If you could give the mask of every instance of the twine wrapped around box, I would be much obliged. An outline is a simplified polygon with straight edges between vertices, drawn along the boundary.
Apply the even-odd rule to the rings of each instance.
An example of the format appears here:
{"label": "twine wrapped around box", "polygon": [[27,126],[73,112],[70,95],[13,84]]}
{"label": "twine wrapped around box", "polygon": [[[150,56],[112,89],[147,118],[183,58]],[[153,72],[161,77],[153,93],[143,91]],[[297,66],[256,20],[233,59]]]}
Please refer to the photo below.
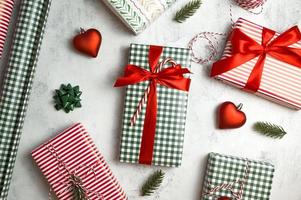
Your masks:
{"label": "twine wrapped around box", "polygon": [[[55,193],[58,199],[63,200],[70,200],[76,197],[82,197],[76,199],[103,200],[108,200],[112,199],[121,200],[126,200],[127,198],[123,190],[107,164],[104,158],[97,149],[92,139],[81,123],[79,123],[72,126],[32,151],[32,156],[47,180],[51,188],[51,191]],[[49,199],[53,199],[50,191],[49,195]]]}

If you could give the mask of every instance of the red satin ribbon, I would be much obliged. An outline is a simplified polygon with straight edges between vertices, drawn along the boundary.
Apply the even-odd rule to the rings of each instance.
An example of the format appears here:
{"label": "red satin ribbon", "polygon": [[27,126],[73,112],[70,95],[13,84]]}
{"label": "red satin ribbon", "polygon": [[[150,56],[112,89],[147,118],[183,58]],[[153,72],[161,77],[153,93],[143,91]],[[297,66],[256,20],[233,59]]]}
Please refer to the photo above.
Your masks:
{"label": "red satin ribbon", "polygon": [[149,63],[150,71],[144,69],[138,66],[128,64],[125,68],[125,72],[123,77],[118,78],[114,86],[115,87],[120,87],[140,83],[138,82],[150,81],[150,90],[148,96],[145,116],[142,137],[140,149],[139,159],[139,163],[144,164],[151,164],[152,162],[154,145],[156,129],[157,113],[157,84],[159,84],[171,88],[185,91],[189,91],[190,79],[184,77],[183,75],[191,72],[187,68],[183,68],[179,65],[173,67],[169,67],[157,72],[156,71],[157,66],[164,47],[158,46],[150,46],[148,60],[149,58]]}
{"label": "red satin ribbon", "polygon": [[247,35],[237,28],[233,30],[230,40],[232,45],[232,56],[226,58],[216,62],[213,65],[211,73],[211,77],[219,75],[238,67],[243,64],[259,56],[258,60],[251,73],[245,86],[245,89],[253,92],[257,92],[260,86],[263,71],[265,60],[267,55],[271,56],[278,60],[282,61],[295,66],[301,69],[301,49],[293,48],[288,46],[296,43],[301,40],[301,35],[300,31],[297,26],[294,26],[273,40],[276,33],[275,31],[265,28],[263,28],[262,35],[262,44],[259,44]]}

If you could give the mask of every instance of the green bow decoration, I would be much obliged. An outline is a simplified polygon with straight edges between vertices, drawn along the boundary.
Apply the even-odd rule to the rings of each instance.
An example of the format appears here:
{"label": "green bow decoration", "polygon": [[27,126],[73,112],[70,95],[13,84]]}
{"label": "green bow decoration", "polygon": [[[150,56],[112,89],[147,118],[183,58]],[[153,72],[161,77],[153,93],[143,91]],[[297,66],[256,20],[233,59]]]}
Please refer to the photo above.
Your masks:
{"label": "green bow decoration", "polygon": [[68,85],[62,84],[61,83],[60,89],[55,90],[55,94],[53,98],[54,98],[55,102],[55,107],[57,110],[61,110],[62,109],[67,113],[74,110],[74,108],[78,108],[82,107],[81,102],[79,101],[81,101],[80,97],[82,93],[80,90],[79,86],[72,87],[71,84],[66,84]]}

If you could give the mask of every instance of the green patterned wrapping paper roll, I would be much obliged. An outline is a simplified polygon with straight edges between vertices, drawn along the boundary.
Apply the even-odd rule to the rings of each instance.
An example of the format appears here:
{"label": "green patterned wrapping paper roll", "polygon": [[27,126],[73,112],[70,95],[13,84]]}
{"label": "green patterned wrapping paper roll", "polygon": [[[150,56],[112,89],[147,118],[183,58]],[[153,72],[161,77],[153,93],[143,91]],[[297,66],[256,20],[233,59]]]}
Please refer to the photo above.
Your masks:
{"label": "green patterned wrapping paper roll", "polygon": [[[158,84],[157,89],[157,102],[158,106],[157,113],[156,129],[153,154],[152,161],[152,165],[171,167],[177,167],[181,166],[185,130],[187,106],[188,100],[188,92],[181,91],[176,89],[169,88]],[[144,122],[146,109],[146,105],[144,105],[140,113],[134,126],[131,126],[131,119],[143,94],[149,83],[148,81],[147,81],[136,84],[127,86],[124,107],[123,122],[121,142],[120,153],[120,161],[130,163],[139,163],[139,159],[142,136]],[[160,57],[160,62],[167,58],[171,58],[183,67],[190,69],[191,65],[190,58],[190,52],[188,48],[163,47],[163,51]],[[129,64],[135,65],[147,70],[149,70],[148,58],[150,45],[138,44],[131,44],[129,59]]]}
{"label": "green patterned wrapping paper roll", "polygon": [[274,166],[269,163],[261,161],[257,161],[214,153],[209,154],[205,179],[203,187],[202,200],[216,200],[221,197],[227,197],[231,199],[235,199],[262,200],[269,200],[272,187],[273,178],[274,174]]}
{"label": "green patterned wrapping paper roll", "polygon": [[19,143],[25,115],[36,66],[42,40],[51,0],[22,0],[20,7],[20,11],[15,31],[6,73],[4,77],[2,93],[0,99],[0,152],[0,199],[6,199],[7,197]]}

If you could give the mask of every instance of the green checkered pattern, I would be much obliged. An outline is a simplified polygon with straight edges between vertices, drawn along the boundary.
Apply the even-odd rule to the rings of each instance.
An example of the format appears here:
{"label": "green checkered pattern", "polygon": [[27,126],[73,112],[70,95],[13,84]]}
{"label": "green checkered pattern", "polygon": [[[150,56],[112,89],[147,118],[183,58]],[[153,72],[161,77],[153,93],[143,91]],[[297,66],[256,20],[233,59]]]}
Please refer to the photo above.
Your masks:
{"label": "green checkered pattern", "polygon": [[[187,103],[188,94],[189,93],[165,87],[158,84],[157,90],[158,106],[154,152],[152,164],[156,165],[173,167],[180,166],[182,158],[183,144],[185,127]],[[134,126],[130,126],[130,121],[145,90],[150,82],[146,81],[135,85],[131,85],[127,87],[125,100],[123,122],[123,130],[121,142],[121,146],[120,161],[134,163],[138,163],[139,157],[141,139],[146,107],[146,103],[144,106]],[[148,59],[149,45],[131,44],[130,53],[129,64],[137,65],[145,69],[149,70]],[[188,49],[182,48],[164,47],[164,49],[160,59],[162,60],[167,57],[173,58],[177,63],[182,65],[183,67],[190,68],[190,53]]]}
{"label": "green checkered pattern", "polygon": [[21,4],[20,11],[9,60],[6,74],[4,78],[2,94],[0,98],[0,151],[0,199],[6,199],[13,170],[19,143],[30,91],[32,86],[33,77],[37,61],[40,46],[43,35],[46,20],[50,4],[50,0],[23,0]]}
{"label": "green checkered pattern", "polygon": [[[243,192],[242,200],[268,200],[270,196],[270,192],[272,187],[272,183],[274,171],[274,166],[270,164],[265,162],[255,161],[229,156],[219,154],[215,153],[210,153],[209,155],[205,180],[203,188],[203,194],[207,193],[211,189],[215,187],[224,183],[230,183],[239,179],[243,179],[245,173],[245,169],[247,161],[249,161],[249,171]],[[217,192],[213,195],[203,195],[201,200],[216,200],[216,197],[223,196],[232,197],[230,191],[222,190]],[[237,182],[234,186],[235,192],[239,192],[239,185]]]}

